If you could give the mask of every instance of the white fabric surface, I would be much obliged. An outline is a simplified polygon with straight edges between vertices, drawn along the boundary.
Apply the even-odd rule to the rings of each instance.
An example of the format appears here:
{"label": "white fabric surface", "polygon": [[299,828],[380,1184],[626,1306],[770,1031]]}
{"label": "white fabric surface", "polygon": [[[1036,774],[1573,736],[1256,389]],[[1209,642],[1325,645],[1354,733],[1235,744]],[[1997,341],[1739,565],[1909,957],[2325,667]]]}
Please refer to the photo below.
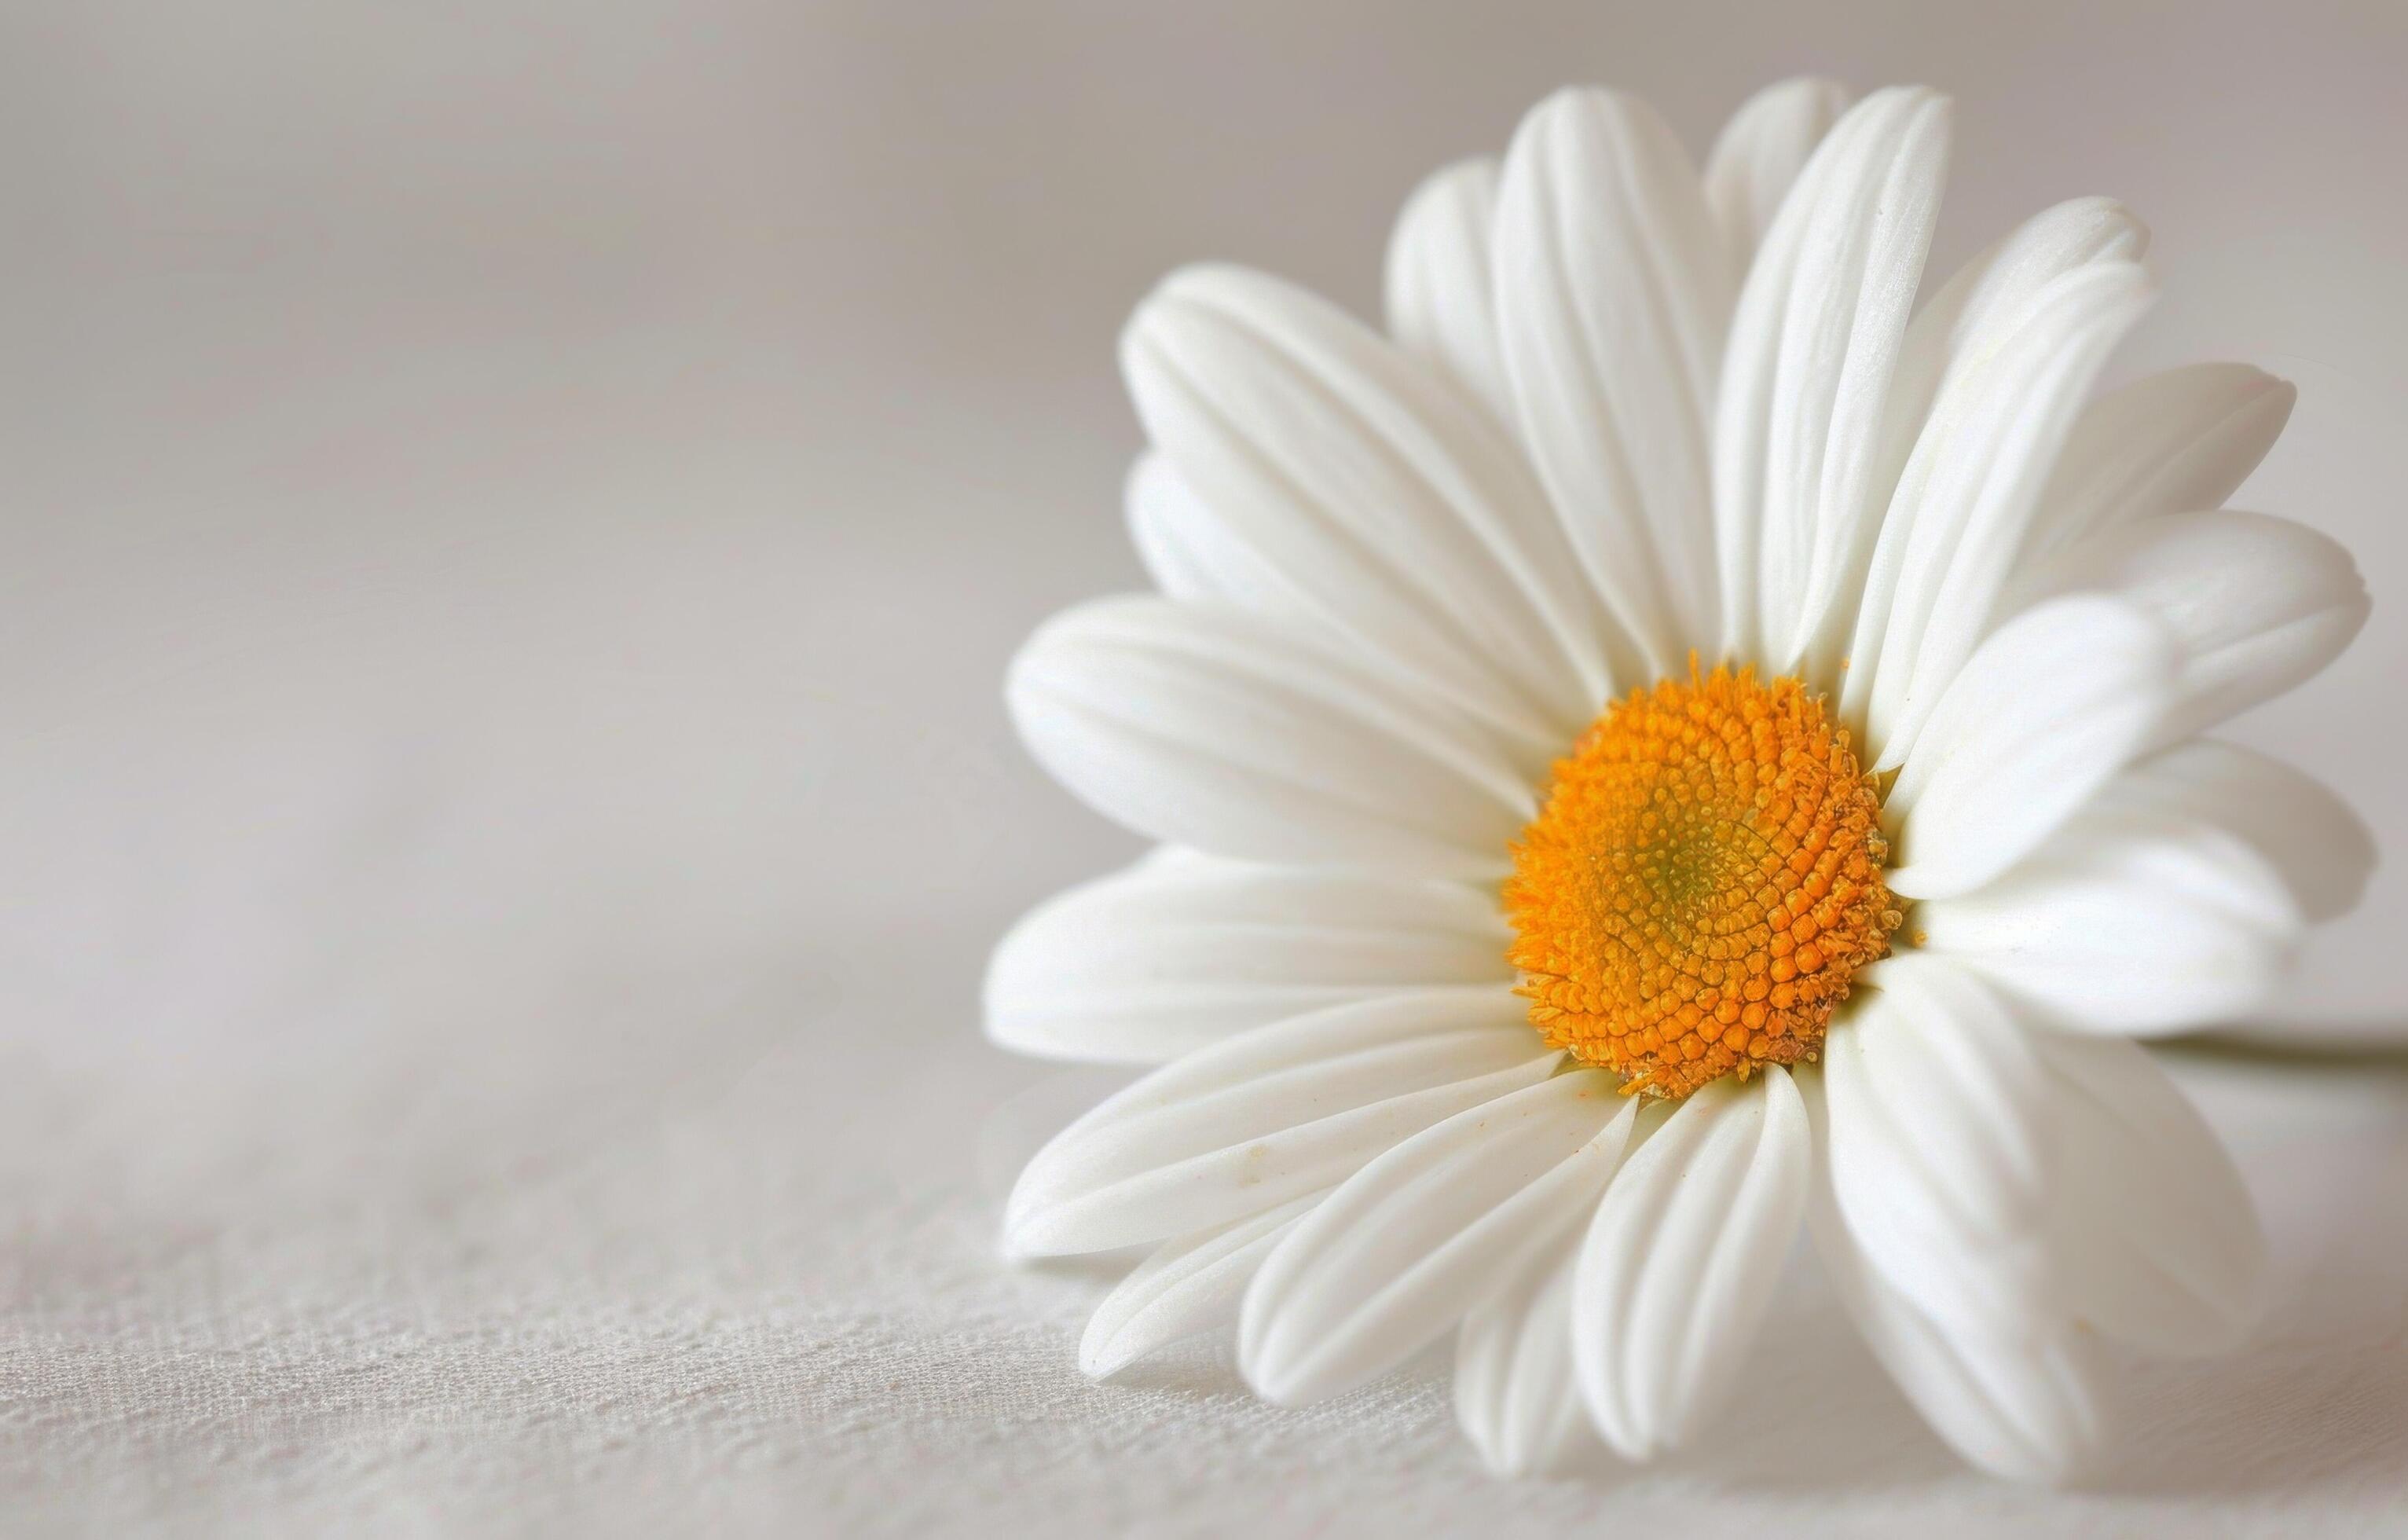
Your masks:
{"label": "white fabric surface", "polygon": [[[1571,1526],[1678,1521],[1684,1533],[2372,1533],[2408,1523],[2408,1067],[2378,1058],[2315,1070],[2231,1059],[2195,1067],[2269,1216],[2285,1280],[2267,1334],[2240,1359],[2133,1376],[2128,1448],[2098,1493],[2006,1490],[1959,1469],[1898,1399],[1818,1289],[1804,1293],[1713,1451],[1667,1470],[1512,1487],[1491,1481],[1455,1432],[1436,1370],[1298,1414],[1257,1405],[1210,1344],[1096,1388],[1076,1373],[1078,1331],[1102,1283],[1080,1268],[1009,1270],[994,1257],[999,1195],[1021,1158],[1114,1077],[1012,1061],[977,1038],[974,988],[987,945],[1031,898],[1125,856],[1129,843],[1070,809],[1006,742],[993,681],[1014,618],[980,609],[987,586],[1075,584],[1085,573],[921,565],[912,528],[593,519],[466,538],[477,554],[361,593],[335,622],[303,605],[251,607],[192,626],[217,576],[207,564],[48,574],[85,598],[51,675],[15,680],[0,770],[1,957],[12,1027],[0,1051],[0,1533],[1552,1533]],[[220,649],[240,667],[189,663],[145,625]],[[932,611],[959,626],[939,642],[912,630]]]}

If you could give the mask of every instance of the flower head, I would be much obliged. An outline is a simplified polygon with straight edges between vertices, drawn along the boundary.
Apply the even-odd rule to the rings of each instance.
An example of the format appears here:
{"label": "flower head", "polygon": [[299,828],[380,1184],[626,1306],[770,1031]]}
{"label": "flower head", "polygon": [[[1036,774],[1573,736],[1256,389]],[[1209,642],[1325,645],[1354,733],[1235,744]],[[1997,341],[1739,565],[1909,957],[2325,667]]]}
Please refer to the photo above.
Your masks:
{"label": "flower head", "polygon": [[1719,667],[1705,680],[1666,681],[1613,704],[1557,767],[1543,811],[1519,840],[1502,900],[1519,936],[1508,958],[1521,970],[1533,1026],[1579,1060],[1618,1072],[1624,1091],[1682,1096],[1716,1078],[1814,1057],[1857,969],[1884,956],[1901,917],[1883,882],[1878,793],[1819,701],[1793,678],[1764,684]]}
{"label": "flower head", "polygon": [[1460,1420],[1498,1469],[1546,1466],[1598,1439],[1634,1460],[1700,1440],[1745,1367],[1801,1228],[1872,1349],[1944,1438],[1994,1472],[2055,1478],[2094,1452],[2108,1354],[2215,1350],[2249,1330],[2264,1278],[2264,1245],[2230,1162],[2133,1038],[2236,1017],[2269,996],[2306,926],[2354,904],[2372,859],[2363,827],[2300,771],[2200,734],[2322,668],[2358,630],[2368,602],[2346,554],[2299,525],[2221,508],[2280,432],[2290,387],[2237,365],[2174,369],[2092,399],[2094,376],[2150,297],[2138,222],[2102,198],[2048,209],[1925,293],[1949,131],[1939,95],[1797,81],[1748,102],[1699,172],[1655,112],[1619,94],[1566,91],[1532,110],[1504,158],[1443,169],[1409,200],[1387,259],[1387,336],[1274,279],[1222,266],[1175,274],[1130,323],[1124,363],[1152,448],[1130,480],[1129,520],[1158,594],[1080,606],[1042,626],[1013,666],[1008,695],[1031,750],[1068,787],[1164,848],[1035,911],[1000,944],[988,979],[988,1031],[1011,1048],[1158,1067],[1056,1137],[1023,1173],[1005,1223],[1019,1254],[1156,1248],[1099,1308],[1081,1354],[1096,1374],[1234,1317],[1247,1380],[1281,1403],[1343,1391],[1454,1332]]}

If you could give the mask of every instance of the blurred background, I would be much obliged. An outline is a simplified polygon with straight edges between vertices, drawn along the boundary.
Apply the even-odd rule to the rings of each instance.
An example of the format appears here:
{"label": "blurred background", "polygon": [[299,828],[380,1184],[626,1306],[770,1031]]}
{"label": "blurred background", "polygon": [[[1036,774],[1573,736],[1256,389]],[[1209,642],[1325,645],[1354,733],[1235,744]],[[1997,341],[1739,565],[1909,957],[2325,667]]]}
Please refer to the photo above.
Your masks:
{"label": "blurred background", "polygon": [[[2358,1043],[2408,1040],[2395,956],[2408,900],[2400,697],[2408,674],[2408,185],[2400,175],[2408,10],[2395,4],[1317,4],[442,3],[0,3],[0,1216],[22,1514],[60,1519],[47,1492],[106,1485],[126,1514],[151,1513],[179,1473],[315,1503],[370,1470],[471,1472],[468,1433],[523,1449],[597,1338],[641,1358],[654,1309],[811,1311],[805,1277],[840,1215],[974,1201],[982,1124],[1000,1169],[1054,1084],[979,1039],[975,991],[986,947],[1019,909],[1133,848],[1044,782],[1012,744],[997,695],[1008,652],[1050,610],[1137,581],[1118,497],[1138,438],[1112,361],[1122,318],[1169,266],[1215,256],[1277,269],[1371,315],[1388,221],[1423,172],[1504,142],[1523,108],[1570,79],[1648,94],[1697,149],[1754,88],[1789,73],[1935,83],[1958,98],[1956,167],[1933,264],[1942,271],[2031,210],[2080,192],[2119,195],[2151,224],[2165,295],[2114,372],[2208,357],[2251,360],[2299,383],[2291,429],[2241,498],[2347,541],[2377,598],[2372,623],[2337,667],[2238,729],[2349,794],[2394,854],[2359,914],[2321,937],[2276,1026]],[[452,1385],[500,1340],[537,1356],[498,1388],[494,1422],[395,1419],[417,1373]],[[502,1311],[533,1300],[565,1328],[551,1360]],[[280,1380],[242,1346],[313,1331],[332,1369],[279,1346]]]}

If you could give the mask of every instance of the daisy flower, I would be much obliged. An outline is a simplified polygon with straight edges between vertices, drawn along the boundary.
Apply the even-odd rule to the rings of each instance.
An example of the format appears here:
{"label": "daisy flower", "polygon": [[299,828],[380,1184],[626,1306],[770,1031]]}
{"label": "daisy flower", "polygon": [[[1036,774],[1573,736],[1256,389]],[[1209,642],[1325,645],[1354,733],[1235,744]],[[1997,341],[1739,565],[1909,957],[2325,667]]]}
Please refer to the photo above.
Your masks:
{"label": "daisy flower", "polygon": [[1007,1205],[1006,1250],[1025,1257],[1153,1248],[1098,1308],[1080,1352],[1093,1375],[1232,1318],[1245,1380],[1283,1405],[1356,1388],[1453,1333],[1458,1419],[1498,1471],[1553,1468],[1597,1441],[1638,1461],[1703,1439],[1784,1305],[1785,1263],[1802,1232],[1870,1347],[1943,1439],[1990,1472],[2055,1480],[2096,1453],[2116,1356],[2216,1352],[2250,1331],[2268,1267],[2249,1198],[2218,1144],[2135,1040],[2236,1017],[2269,998],[2307,926],[2355,903],[2373,859],[2359,821],[2300,770],[2202,733],[2319,669],[2362,625],[2369,600],[2345,552],[2296,523],[2221,508],[2285,424],[2292,388],[2240,365],[2178,367],[2092,399],[2094,376],[2151,298],[2142,225],[2112,200],[2082,198],[2040,212],[1935,288],[1922,282],[1949,150],[1949,104],[1932,92],[1792,81],[1747,102],[1698,170],[1656,112],[1627,94],[1566,90],[1530,111],[1503,156],[1441,169],[1408,200],[1386,258],[1386,335],[1278,280],[1226,266],[1179,271],[1141,304],[1124,336],[1123,365],[1151,447],[1131,476],[1127,516],[1156,594],[1082,604],[1044,624],[1010,667],[1007,698],[1027,747],[1066,787],[1161,848],[1036,909],[999,943],[985,987],[988,1033],[1035,1056],[1157,1066],[1054,1138],[1027,1166]]}

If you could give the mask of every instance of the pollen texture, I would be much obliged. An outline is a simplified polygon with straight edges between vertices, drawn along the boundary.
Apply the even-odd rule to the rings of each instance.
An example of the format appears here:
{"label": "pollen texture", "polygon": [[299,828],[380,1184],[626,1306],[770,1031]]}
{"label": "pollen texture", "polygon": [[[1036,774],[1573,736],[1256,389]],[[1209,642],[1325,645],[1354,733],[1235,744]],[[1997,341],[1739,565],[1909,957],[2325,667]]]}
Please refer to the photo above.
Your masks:
{"label": "pollen texture", "polygon": [[1900,915],[1880,875],[1886,856],[1876,789],[1817,698],[1791,677],[1760,684],[1750,671],[1719,669],[1703,678],[1669,680],[1612,703],[1555,767],[1546,805],[1513,848],[1514,869],[1503,890],[1531,1021],[1550,1043],[1626,1076],[1626,1090],[1679,1098],[1721,1076],[1813,1058],[1857,968],[1885,954]]}

